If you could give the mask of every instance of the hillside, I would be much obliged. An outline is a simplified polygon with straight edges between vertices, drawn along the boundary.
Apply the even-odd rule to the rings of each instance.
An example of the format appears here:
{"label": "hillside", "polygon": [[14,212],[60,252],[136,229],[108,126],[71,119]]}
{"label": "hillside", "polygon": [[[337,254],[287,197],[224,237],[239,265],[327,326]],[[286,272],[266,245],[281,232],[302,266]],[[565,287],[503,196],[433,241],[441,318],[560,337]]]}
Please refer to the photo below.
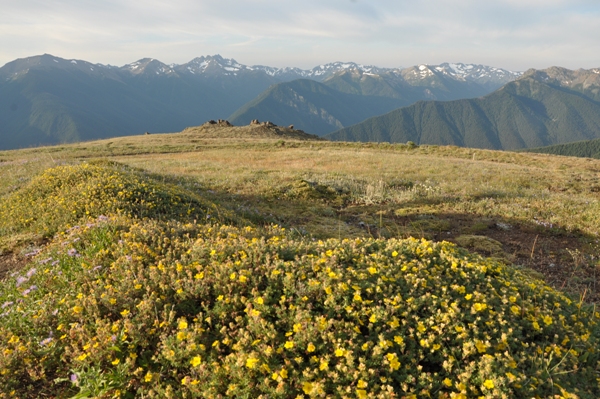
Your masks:
{"label": "hillside", "polygon": [[330,88],[324,84],[310,80],[302,79],[273,86],[252,101],[245,105],[234,113],[228,118],[233,124],[240,125],[248,124],[252,119],[268,120],[281,125],[290,124],[299,129],[319,135],[323,135],[343,127],[357,123],[371,116],[385,113],[407,103],[402,100],[393,98],[347,94]]}
{"label": "hillside", "polygon": [[522,151],[566,156],[583,157],[600,159],[600,139],[593,139],[595,140],[580,141],[564,144],[528,149]]}
{"label": "hillside", "polygon": [[341,396],[364,398],[441,396],[497,398],[564,397],[598,398],[599,329],[597,263],[600,205],[598,196],[600,160],[448,147],[327,142],[286,128],[264,124],[233,127],[222,121],[167,134],[155,134],[0,153],[0,337],[0,397],[254,397]]}
{"label": "hillside", "polygon": [[[558,68],[538,72],[530,71],[521,78],[482,98],[444,102],[435,101],[418,103],[363,122],[326,136],[331,140],[406,142],[411,141],[421,144],[437,144],[496,149],[514,149],[538,147],[600,137],[600,104],[595,100],[596,86],[589,82],[584,91],[579,83],[572,86],[559,83]],[[597,74],[590,70],[585,76]]]}

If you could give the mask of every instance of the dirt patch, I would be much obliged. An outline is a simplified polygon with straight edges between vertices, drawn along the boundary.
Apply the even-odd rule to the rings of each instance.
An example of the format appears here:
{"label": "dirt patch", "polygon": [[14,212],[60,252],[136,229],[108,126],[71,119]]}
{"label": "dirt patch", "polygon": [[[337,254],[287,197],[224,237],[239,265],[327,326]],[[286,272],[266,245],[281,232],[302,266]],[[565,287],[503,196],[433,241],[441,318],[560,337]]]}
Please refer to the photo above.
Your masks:
{"label": "dirt patch", "polygon": [[[541,278],[549,285],[588,303],[600,303],[600,239],[577,232],[570,232],[555,226],[551,227],[541,226],[534,221],[530,223],[520,220],[484,217],[471,214],[438,213],[433,210],[429,213],[407,213],[389,212],[382,221],[374,217],[366,224],[358,225],[370,235],[376,237],[389,236],[404,237],[408,235],[441,241],[451,241],[462,247],[486,257],[493,257],[521,268],[534,277]],[[378,230],[379,224],[384,227]]]}
{"label": "dirt patch", "polygon": [[18,270],[22,268],[26,265],[28,261],[25,257],[16,255],[16,254],[11,253],[0,255],[0,280],[2,280],[8,276],[12,272]]}

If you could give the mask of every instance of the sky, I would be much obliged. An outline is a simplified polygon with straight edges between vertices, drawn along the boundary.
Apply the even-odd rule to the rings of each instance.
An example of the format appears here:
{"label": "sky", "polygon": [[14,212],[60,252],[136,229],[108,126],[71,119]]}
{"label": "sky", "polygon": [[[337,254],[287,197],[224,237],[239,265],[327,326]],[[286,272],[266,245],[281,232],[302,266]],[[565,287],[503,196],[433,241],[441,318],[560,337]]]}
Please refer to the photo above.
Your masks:
{"label": "sky", "polygon": [[0,65],[19,58],[48,53],[59,57],[120,66],[147,57],[167,63],[183,64],[198,56],[219,54],[247,65],[289,66],[307,69],[327,62],[348,61],[383,67],[405,67],[426,63],[459,62],[489,65],[517,71],[558,66],[574,69],[600,67],[600,0],[263,0],[144,0],[0,0]]}

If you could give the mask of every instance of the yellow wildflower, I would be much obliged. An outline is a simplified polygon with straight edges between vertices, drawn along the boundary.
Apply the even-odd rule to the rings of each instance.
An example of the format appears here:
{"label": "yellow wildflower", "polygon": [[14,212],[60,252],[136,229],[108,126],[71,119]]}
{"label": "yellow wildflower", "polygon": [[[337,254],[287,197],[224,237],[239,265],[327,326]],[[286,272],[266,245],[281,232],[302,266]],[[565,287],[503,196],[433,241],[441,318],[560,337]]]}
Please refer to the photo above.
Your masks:
{"label": "yellow wildflower", "polygon": [[259,361],[257,358],[251,357],[246,360],[246,367],[250,369],[253,369]]}
{"label": "yellow wildflower", "polygon": [[493,389],[494,387],[495,386],[493,381],[488,379],[489,380],[487,380],[483,383],[484,387],[486,387],[488,389]]}
{"label": "yellow wildflower", "polygon": [[304,382],[302,386],[302,389],[305,394],[310,394],[313,390],[313,384],[309,382]]}
{"label": "yellow wildflower", "polygon": [[194,367],[196,367],[201,364],[201,356],[196,356],[191,359],[190,364]]}

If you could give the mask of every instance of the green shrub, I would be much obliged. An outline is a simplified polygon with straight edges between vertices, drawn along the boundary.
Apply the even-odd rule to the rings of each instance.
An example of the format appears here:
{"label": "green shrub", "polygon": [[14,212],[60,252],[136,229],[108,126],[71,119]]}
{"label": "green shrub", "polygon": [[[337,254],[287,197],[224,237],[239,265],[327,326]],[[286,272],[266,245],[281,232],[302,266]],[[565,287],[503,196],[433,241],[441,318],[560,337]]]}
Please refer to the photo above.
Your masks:
{"label": "green shrub", "polygon": [[57,237],[26,270],[4,282],[1,298],[0,332],[0,398],[86,395],[92,397],[191,397],[287,398],[304,397],[385,398],[396,397],[499,398],[564,397],[597,398],[600,394],[597,381],[600,313],[574,302],[543,284],[497,262],[472,255],[448,242],[436,243],[418,239],[308,241],[293,239],[276,226],[265,231],[227,226],[186,224],[116,217],[83,225]]}
{"label": "green shrub", "polygon": [[113,162],[101,162],[91,164],[87,163],[51,168],[36,177],[23,188],[0,199],[0,236],[30,231],[34,231],[48,237],[61,230],[79,223],[86,218],[112,214],[141,218],[189,220],[205,220],[209,218],[223,222],[237,220],[234,216],[220,209],[202,198],[176,186],[160,183],[128,167]]}

